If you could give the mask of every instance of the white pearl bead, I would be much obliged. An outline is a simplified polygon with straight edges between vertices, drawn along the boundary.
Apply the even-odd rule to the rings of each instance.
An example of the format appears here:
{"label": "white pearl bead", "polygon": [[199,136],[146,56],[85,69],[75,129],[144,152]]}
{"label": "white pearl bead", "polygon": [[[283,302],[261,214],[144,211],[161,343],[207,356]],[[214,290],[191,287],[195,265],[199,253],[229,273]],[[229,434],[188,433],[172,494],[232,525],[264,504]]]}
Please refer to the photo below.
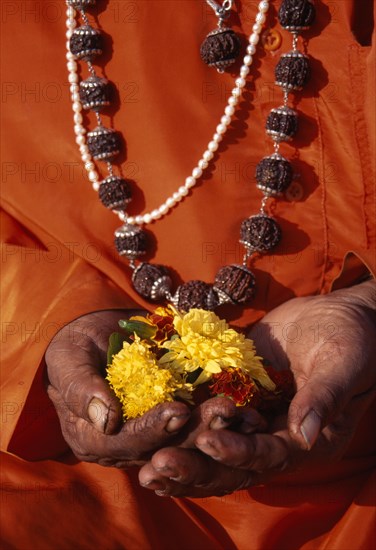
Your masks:
{"label": "white pearl bead", "polygon": [[237,98],[232,95],[233,96],[230,96],[228,100],[228,104],[231,106],[236,106],[238,102],[238,98]]}
{"label": "white pearl bead", "polygon": [[89,161],[87,162],[86,162],[84,166],[87,171],[89,172],[95,169],[95,166],[93,162]]}
{"label": "white pearl bead", "polygon": [[86,132],[85,128],[81,125],[80,124],[76,124],[75,126],[74,124],[74,133],[77,135],[84,135]]}
{"label": "white pearl bead", "polygon": [[166,203],[165,204],[169,207],[167,208],[172,208],[174,205],[176,201],[175,201],[173,197],[169,197],[166,201]]}
{"label": "white pearl bead", "polygon": [[162,214],[160,215],[165,215],[168,211],[169,209],[166,204],[163,204],[163,205],[159,207],[159,212]]}
{"label": "white pearl bead", "polygon": [[221,124],[225,126],[228,126],[231,122],[231,116],[230,116],[226,114],[221,117]]}
{"label": "white pearl bead", "polygon": [[249,44],[246,49],[247,53],[251,56],[256,52],[256,48],[254,44]]}
{"label": "white pearl bead", "polygon": [[152,220],[152,218],[150,214],[146,214],[143,216],[143,220],[145,224],[149,224]]}
{"label": "white pearl bead", "polygon": [[139,215],[135,217],[135,223],[139,225],[142,225],[143,223],[143,218],[145,218],[141,215]]}
{"label": "white pearl bead", "polygon": [[213,133],[212,141],[217,142],[215,143],[220,143],[222,141],[223,137],[223,135],[218,133],[217,131],[214,135]]}
{"label": "white pearl bead", "polygon": [[260,2],[258,8],[260,12],[265,13],[268,11],[269,7],[269,2],[265,0],[264,0]]}
{"label": "white pearl bead", "polygon": [[159,219],[163,216],[162,215],[159,210],[160,209],[157,209],[153,210],[150,214],[150,215],[153,220]]}
{"label": "white pearl bead", "polygon": [[128,217],[127,218],[127,223],[131,224],[135,224],[135,218],[134,216],[130,216]]}
{"label": "white pearl bead", "polygon": [[230,105],[226,106],[225,110],[225,114],[230,117],[231,116],[234,114],[235,110],[234,106]]}
{"label": "white pearl bead", "polygon": [[76,21],[74,19],[70,19],[66,21],[66,26],[69,30],[73,30],[77,25]]}
{"label": "white pearl bead", "polygon": [[262,29],[262,25],[258,23],[255,23],[252,28],[253,32],[256,34],[260,34],[260,33]]}
{"label": "white pearl bead", "polygon": [[86,163],[91,161],[91,157],[89,153],[84,152],[81,156],[83,162]]}
{"label": "white pearl bead", "polygon": [[96,171],[92,170],[93,171],[88,172],[88,177],[91,182],[95,182],[98,181],[98,175]]}
{"label": "white pearl bead", "polygon": [[74,101],[72,104],[72,110],[77,113],[81,112],[82,108],[82,106],[78,101]]}
{"label": "white pearl bead", "polygon": [[205,170],[208,166],[208,162],[206,160],[202,159],[198,162],[198,167],[202,169],[203,170]]}
{"label": "white pearl bead", "polygon": [[243,78],[237,78],[235,82],[235,83],[238,88],[243,88],[245,86],[246,82],[247,81]]}
{"label": "white pearl bead", "polygon": [[192,172],[192,177],[196,179],[200,178],[202,175],[202,169],[198,167],[195,167]]}
{"label": "white pearl bead", "polygon": [[175,201],[176,202],[182,201],[181,200],[182,198],[180,194],[178,193],[180,192],[174,192],[173,196],[172,196]]}
{"label": "white pearl bead", "polygon": [[75,72],[77,71],[77,65],[76,61],[72,60],[71,60],[67,62],[67,67],[68,71]]}
{"label": "white pearl bead", "polygon": [[71,83],[70,88],[70,92],[72,95],[79,92],[79,85],[76,83]]}
{"label": "white pearl bead", "polygon": [[77,136],[75,140],[78,145],[85,144],[85,136],[83,135],[77,135]]}
{"label": "white pearl bead", "polygon": [[178,191],[178,192],[181,198],[182,197],[187,196],[189,192],[189,191],[185,186],[181,186]]}
{"label": "white pearl bead", "polygon": [[259,41],[259,35],[254,33],[252,33],[249,39],[250,44],[256,45]]}
{"label": "white pearl bead", "polygon": [[185,187],[187,188],[191,188],[195,186],[196,184],[196,178],[194,176],[190,176],[186,178],[185,183]]}
{"label": "white pearl bead", "polygon": [[66,14],[68,18],[72,18],[74,17],[76,12],[74,8],[72,7],[74,6],[68,6],[67,5]]}
{"label": "white pearl bead", "polygon": [[69,44],[69,41],[73,33],[74,32],[70,29],[68,29],[65,34],[68,41]]}
{"label": "white pearl bead", "polygon": [[250,70],[248,66],[247,65],[243,65],[240,70],[240,76],[244,78],[249,74]]}
{"label": "white pearl bead", "polygon": [[265,22],[266,18],[265,14],[263,13],[258,13],[256,17],[256,22],[262,25]]}
{"label": "white pearl bead", "polygon": [[234,97],[238,98],[240,97],[242,92],[241,91],[239,88],[236,87],[232,89],[232,92],[231,92]]}
{"label": "white pearl bead", "polygon": [[243,60],[245,66],[249,67],[252,64],[253,58],[251,55],[246,55]]}
{"label": "white pearl bead", "polygon": [[78,124],[82,124],[83,118],[81,114],[82,113],[76,112],[73,117],[75,123]]}
{"label": "white pearl bead", "polygon": [[100,186],[100,184],[96,181],[92,183],[92,188],[93,186],[94,191],[98,191]]}
{"label": "white pearl bead", "polygon": [[69,38],[66,43],[66,50],[69,51],[70,51],[70,43]]}
{"label": "white pearl bead", "polygon": [[218,143],[214,141],[210,141],[212,142],[209,142],[208,147],[209,151],[214,152],[218,149]]}
{"label": "white pearl bead", "polygon": [[66,54],[66,59],[69,61],[74,61],[75,59],[74,54],[73,56],[72,52],[68,51]]}
{"label": "white pearl bead", "polygon": [[88,147],[86,143],[84,141],[83,144],[80,144],[79,150],[82,155],[84,154],[88,154],[88,155],[91,160],[91,156],[88,151]]}
{"label": "white pearl bead", "polygon": [[206,150],[203,155],[203,159],[208,162],[212,159],[214,155],[212,151],[208,150]]}
{"label": "white pearl bead", "polygon": [[68,81],[71,83],[77,83],[79,79],[78,75],[75,73],[70,73],[68,76]]}

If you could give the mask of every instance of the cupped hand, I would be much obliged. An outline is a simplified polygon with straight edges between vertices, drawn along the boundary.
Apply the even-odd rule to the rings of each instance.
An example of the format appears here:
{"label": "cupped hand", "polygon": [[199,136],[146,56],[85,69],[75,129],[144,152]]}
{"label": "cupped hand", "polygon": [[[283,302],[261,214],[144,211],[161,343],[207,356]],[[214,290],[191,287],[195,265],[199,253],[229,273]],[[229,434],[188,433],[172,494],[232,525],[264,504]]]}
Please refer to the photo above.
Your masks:
{"label": "cupped hand", "polygon": [[190,418],[190,412],[187,406],[182,403],[175,402],[159,405],[143,416],[123,423],[120,403],[104,378],[109,335],[118,329],[117,320],[136,312],[118,311],[95,312],[86,315],[65,326],[53,339],[45,353],[49,382],[48,393],[56,408],[64,438],[75,454],[81,460],[95,462],[100,464],[121,467],[143,464],[151,456],[152,452],[167,444],[174,437]]}
{"label": "cupped hand", "polygon": [[195,441],[196,450],[166,448],[156,452],[149,463],[140,470],[139,478],[142,485],[162,495],[201,497],[224,494],[253,485],[266,482],[281,471],[292,470],[310,464],[337,458],[344,453],[363,415],[375,397],[376,373],[374,366],[376,354],[375,333],[376,287],[374,282],[368,282],[353,288],[334,292],[326,296],[294,299],[273,310],[251,330],[250,337],[255,340],[258,352],[271,361],[276,368],[290,368],[294,375],[297,392],[289,407],[288,415],[281,415],[273,420],[267,433],[244,433],[240,430],[209,430],[199,433]]}

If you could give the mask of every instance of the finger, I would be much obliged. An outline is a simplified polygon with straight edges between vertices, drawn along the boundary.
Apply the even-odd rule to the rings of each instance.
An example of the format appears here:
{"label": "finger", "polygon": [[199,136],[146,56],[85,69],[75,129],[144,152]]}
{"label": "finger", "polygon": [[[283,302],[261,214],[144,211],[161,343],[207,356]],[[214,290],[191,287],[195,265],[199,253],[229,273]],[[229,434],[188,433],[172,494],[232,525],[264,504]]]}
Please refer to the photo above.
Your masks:
{"label": "finger", "polygon": [[303,449],[310,450],[315,443],[322,429],[336,417],[347,405],[358,389],[360,376],[357,378],[357,369],[343,354],[339,345],[335,342],[328,342],[320,347],[318,354],[312,359],[314,367],[308,379],[296,376],[297,391],[289,406],[288,417],[288,423],[290,435],[299,445]]}
{"label": "finger", "polygon": [[78,416],[91,423],[99,431],[103,433],[114,433],[121,423],[122,415],[121,406],[118,400],[103,377],[101,371],[105,365],[104,358],[94,342],[88,335],[72,331],[66,328],[59,334],[59,338],[52,342],[46,353],[46,361],[50,383],[60,394],[70,410]]}
{"label": "finger", "polygon": [[281,471],[285,470],[291,463],[293,455],[288,443],[285,439],[277,435],[261,434],[243,435],[227,430],[221,430],[216,432],[210,431],[200,434],[196,441],[196,445],[198,449],[215,460],[232,468],[237,468],[256,471],[256,472]]}
{"label": "finger", "polygon": [[50,386],[48,390],[58,411],[63,435],[77,457],[82,460],[99,462],[104,465],[113,465],[119,467],[125,467],[142,464],[158,449],[169,442],[188,420],[190,415],[188,408],[183,403],[173,402],[157,406],[141,417],[126,422],[118,433],[113,435],[108,435],[98,432],[93,425],[74,414],[68,407],[57,390]]}
{"label": "finger", "polygon": [[165,496],[192,496],[199,497],[216,495],[220,496],[248,487],[257,481],[257,477],[249,472],[241,470],[234,470],[215,462],[208,457],[194,450],[171,447],[160,450],[153,455],[151,463],[143,467],[139,473],[140,484],[161,494],[161,490]]}

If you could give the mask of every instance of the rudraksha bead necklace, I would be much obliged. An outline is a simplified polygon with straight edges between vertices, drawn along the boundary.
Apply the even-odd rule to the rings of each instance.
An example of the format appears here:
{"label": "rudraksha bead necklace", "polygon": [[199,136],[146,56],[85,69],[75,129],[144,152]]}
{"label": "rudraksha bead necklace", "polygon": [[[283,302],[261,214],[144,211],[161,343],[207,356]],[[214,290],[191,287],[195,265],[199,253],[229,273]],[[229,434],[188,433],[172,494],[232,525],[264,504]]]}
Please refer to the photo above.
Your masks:
{"label": "rudraksha bead necklace", "polygon": [[[197,165],[186,179],[184,184],[159,207],[142,215],[130,216],[126,213],[126,208],[132,197],[131,182],[115,174],[113,162],[120,151],[119,133],[103,125],[100,113],[110,102],[107,80],[98,76],[91,61],[103,51],[100,31],[91,26],[85,10],[95,5],[96,0],[67,0],[67,63],[74,116],[74,129],[82,158],[90,180],[104,205],[115,213],[124,223],[115,233],[115,245],[120,255],[126,257],[133,272],[132,280],[135,290],[144,298],[154,301],[168,300],[181,310],[193,308],[213,309],[222,304],[246,304],[252,299],[255,289],[255,277],[248,267],[253,255],[268,253],[281,241],[281,229],[276,220],[265,211],[268,198],[282,196],[293,180],[293,171],[290,162],[279,154],[280,142],[291,140],[298,130],[298,115],[288,104],[290,93],[303,88],[309,77],[309,65],[307,56],[298,51],[298,34],[310,26],[314,19],[315,9],[311,0],[283,0],[278,13],[280,25],[292,33],[292,50],[282,55],[275,69],[275,84],[283,89],[283,103],[280,107],[272,109],[266,121],[266,131],[274,143],[274,153],[259,162],[256,169],[257,187],[264,193],[259,213],[243,220],[240,231],[240,241],[245,247],[243,263],[224,266],[219,269],[213,284],[195,280],[183,284],[172,294],[172,281],[168,267],[144,262],[136,263],[148,248],[147,233],[140,227],[162,218],[183,199],[196,184],[208,167],[231,122],[242,94],[270,3],[264,0],[259,3],[257,13],[241,68],[221,119],[211,140]],[[87,133],[82,124],[81,108],[94,110],[98,124],[95,129]],[[77,72],[77,60],[85,60],[90,75],[87,79],[80,82]],[[105,162],[109,175],[101,181],[92,159]],[[84,25],[77,26],[77,10]]]}

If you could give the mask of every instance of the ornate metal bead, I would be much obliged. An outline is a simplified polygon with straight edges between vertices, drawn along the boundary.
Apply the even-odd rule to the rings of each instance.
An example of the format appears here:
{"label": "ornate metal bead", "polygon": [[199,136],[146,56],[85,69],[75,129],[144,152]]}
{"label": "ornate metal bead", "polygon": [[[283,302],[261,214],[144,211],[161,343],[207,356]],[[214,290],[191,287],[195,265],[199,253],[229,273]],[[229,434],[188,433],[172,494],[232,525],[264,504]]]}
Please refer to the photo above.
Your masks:
{"label": "ornate metal bead", "polygon": [[91,76],[79,84],[79,93],[81,102],[84,109],[91,109],[95,111],[99,111],[110,104],[110,88],[107,79],[94,76]]}
{"label": "ornate metal bead", "polygon": [[132,277],[133,286],[138,293],[145,298],[157,301],[157,300],[168,299],[170,298],[170,290],[172,284],[168,268],[162,265],[155,265],[147,263],[141,263],[134,271]]}
{"label": "ornate metal bead", "polygon": [[109,176],[101,182],[98,191],[100,200],[104,205],[106,207],[113,210],[124,210],[130,201],[132,196],[130,182],[122,178],[115,176]]}
{"label": "ornate metal bead", "polygon": [[74,8],[75,9],[81,10],[85,10],[96,4],[96,0],[68,0],[68,4]]}
{"label": "ornate metal bead", "polygon": [[265,252],[274,248],[281,241],[281,230],[279,225],[274,218],[271,217],[264,214],[259,214],[246,219],[242,222],[240,232],[240,242],[250,251]]}
{"label": "ornate metal bead", "polygon": [[95,160],[111,160],[119,154],[120,150],[120,142],[118,134],[115,130],[101,126],[99,126],[87,134],[87,143],[90,153]]}
{"label": "ornate metal bead", "polygon": [[315,8],[313,4],[310,0],[284,0],[279,10],[278,16],[281,26],[290,31],[297,32],[309,28],[315,17]]}
{"label": "ornate metal bead", "polygon": [[226,303],[241,304],[248,302],[252,299],[255,291],[255,278],[253,274],[246,266],[233,264],[233,265],[224,266],[220,268],[216,276],[214,284],[214,290],[216,290],[219,296],[220,304]]}
{"label": "ornate metal bead", "polygon": [[83,59],[87,61],[91,61],[95,57],[102,54],[102,37],[100,31],[97,30],[88,25],[78,27],[74,30],[70,39],[70,52],[78,59]]}
{"label": "ornate metal bead", "polygon": [[184,285],[179,286],[174,296],[171,300],[177,309],[183,311],[188,311],[193,308],[196,308],[208,310],[214,310],[219,304],[219,299],[213,288],[213,286],[202,281],[198,280],[194,280],[183,284]]}
{"label": "ornate metal bead", "polygon": [[209,33],[201,45],[200,52],[202,60],[211,67],[217,68],[219,72],[223,72],[226,68],[234,63],[240,52],[241,44],[238,36],[233,30],[226,28],[218,28]]}
{"label": "ornate metal bead", "polygon": [[119,254],[125,256],[129,259],[132,260],[142,255],[144,255],[147,249],[147,239],[146,232],[139,227],[131,224],[125,224],[115,231],[115,245]]}
{"label": "ornate metal bead", "polygon": [[310,75],[308,57],[300,52],[296,51],[292,51],[282,55],[275,69],[276,84],[287,90],[300,90],[308,82]]}
{"label": "ornate metal bead", "polygon": [[288,187],[292,180],[293,173],[291,163],[280,155],[276,153],[270,156],[265,157],[259,162],[256,168],[256,173],[257,187],[267,195],[272,196],[277,196],[282,194]]}
{"label": "ornate metal bead", "polygon": [[296,133],[298,128],[298,115],[296,111],[286,106],[280,106],[280,107],[272,109],[266,121],[266,131],[273,139],[273,140],[278,142],[291,140]]}

